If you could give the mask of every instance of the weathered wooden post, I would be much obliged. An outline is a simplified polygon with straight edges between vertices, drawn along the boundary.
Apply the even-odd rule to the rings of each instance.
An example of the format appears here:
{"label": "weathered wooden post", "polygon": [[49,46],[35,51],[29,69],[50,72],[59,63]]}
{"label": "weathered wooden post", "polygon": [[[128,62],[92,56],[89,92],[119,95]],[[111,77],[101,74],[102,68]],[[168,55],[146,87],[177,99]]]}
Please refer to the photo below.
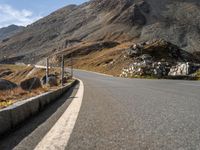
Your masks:
{"label": "weathered wooden post", "polygon": [[189,62],[186,62],[186,75],[189,75]]}
{"label": "weathered wooden post", "polygon": [[64,55],[62,55],[61,62],[61,84],[63,87],[64,83]]}
{"label": "weathered wooden post", "polygon": [[48,84],[49,71],[49,58],[47,56],[46,61],[46,84]]}
{"label": "weathered wooden post", "polygon": [[71,78],[73,78],[73,56],[71,52]]}

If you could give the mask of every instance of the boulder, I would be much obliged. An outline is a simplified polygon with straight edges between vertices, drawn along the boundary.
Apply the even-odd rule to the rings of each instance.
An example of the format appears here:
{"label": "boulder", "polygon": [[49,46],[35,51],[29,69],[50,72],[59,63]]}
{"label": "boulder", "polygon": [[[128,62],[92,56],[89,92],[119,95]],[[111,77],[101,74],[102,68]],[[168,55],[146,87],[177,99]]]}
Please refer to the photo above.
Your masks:
{"label": "boulder", "polygon": [[34,78],[27,79],[23,81],[20,83],[20,87],[24,90],[28,90],[40,88],[41,87],[41,83],[39,78],[34,77]]}
{"label": "boulder", "polygon": [[143,55],[139,57],[143,60],[152,60],[152,56],[148,54],[143,54]]}
{"label": "boulder", "polygon": [[167,76],[170,70],[170,64],[167,62],[155,62],[151,61],[150,56],[150,55],[146,54],[148,55],[142,55],[144,56],[143,61],[141,61],[135,62],[129,65],[128,69],[123,68],[121,76],[123,77],[139,75],[140,76],[152,76],[152,75],[160,78],[164,76]]}
{"label": "boulder", "polygon": [[132,49],[130,48],[126,50],[127,56],[129,57],[133,57],[139,55],[140,51],[137,49]]}
{"label": "boulder", "polygon": [[163,68],[159,66],[157,66],[154,70],[154,75],[160,78],[165,74]]}
{"label": "boulder", "polygon": [[[70,81],[71,77],[72,76],[67,76],[69,77],[64,77],[63,79],[63,83],[67,83],[69,79]],[[61,81],[60,82],[61,84]]]}
{"label": "boulder", "polygon": [[1,79],[0,80],[0,90],[9,90],[13,89],[17,87],[17,84],[14,83],[7,80]]}
{"label": "boulder", "polygon": [[[47,83],[46,80],[46,75],[42,77],[41,80],[42,84],[45,85]],[[57,75],[53,74],[49,74],[48,77],[48,78],[53,77],[57,78]]]}
{"label": "boulder", "polygon": [[52,87],[53,86],[57,86],[58,84],[57,77],[53,76],[49,76],[51,77],[48,77],[48,84]]}
{"label": "boulder", "polygon": [[168,75],[173,76],[179,76],[183,75],[184,76],[189,74],[190,67],[189,63],[179,63],[175,66],[172,66]]}
{"label": "boulder", "polygon": [[141,54],[141,49],[143,49],[143,44],[133,44],[130,48],[126,50],[126,52],[129,57],[133,57],[138,56]]}

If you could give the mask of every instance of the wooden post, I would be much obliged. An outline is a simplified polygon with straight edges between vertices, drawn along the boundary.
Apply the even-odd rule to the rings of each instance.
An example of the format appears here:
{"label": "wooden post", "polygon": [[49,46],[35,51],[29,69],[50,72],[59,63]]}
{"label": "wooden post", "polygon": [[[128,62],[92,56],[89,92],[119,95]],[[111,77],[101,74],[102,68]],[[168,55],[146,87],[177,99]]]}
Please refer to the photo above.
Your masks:
{"label": "wooden post", "polygon": [[64,84],[63,79],[64,81],[64,55],[62,55],[61,66],[61,83],[62,87]]}
{"label": "wooden post", "polygon": [[189,62],[186,62],[186,75],[189,75]]}
{"label": "wooden post", "polygon": [[46,61],[46,85],[48,83],[49,71],[49,58],[47,56]]}
{"label": "wooden post", "polygon": [[73,78],[73,56],[71,52],[71,78]]}

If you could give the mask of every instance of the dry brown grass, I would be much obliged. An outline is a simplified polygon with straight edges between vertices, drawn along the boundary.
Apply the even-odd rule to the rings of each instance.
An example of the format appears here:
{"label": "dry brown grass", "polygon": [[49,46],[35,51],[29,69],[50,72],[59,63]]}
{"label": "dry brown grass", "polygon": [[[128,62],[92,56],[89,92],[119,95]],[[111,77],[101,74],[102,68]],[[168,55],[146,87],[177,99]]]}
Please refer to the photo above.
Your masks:
{"label": "dry brown grass", "polygon": [[45,88],[39,88],[35,90],[30,91],[32,92],[26,91],[24,91],[24,90],[20,88],[16,88],[12,90],[0,91],[0,108],[3,108],[13,104],[14,103],[18,101],[33,97],[34,96],[39,95],[43,93],[48,91],[50,89],[47,87],[43,87]]}
{"label": "dry brown grass", "polygon": [[[35,68],[31,66],[27,66],[11,65],[0,65],[0,73],[2,69],[3,70],[11,70],[13,73],[3,78],[5,79],[18,84],[22,81],[29,78],[35,77],[42,78],[44,75],[45,77],[45,69],[43,69]],[[56,71],[59,75],[60,73],[60,69],[58,68],[51,68],[49,71],[50,75],[52,73],[54,74]]]}
{"label": "dry brown grass", "polygon": [[[19,87],[12,90],[0,91],[0,109],[8,106],[11,105],[16,102],[22,100],[38,95],[39,95],[50,90],[50,87],[46,86],[33,90],[30,91],[32,92],[26,91],[25,91]],[[0,65],[0,71],[3,70],[11,70],[13,73],[3,78],[5,79],[18,84],[22,81],[29,78],[35,77],[42,78],[45,74],[45,69],[40,69],[34,68],[30,66],[9,65],[8,65]],[[50,73],[55,73],[56,71],[59,75],[60,73],[60,69],[58,68],[52,68],[51,70],[50,68]],[[52,90],[59,88],[57,87],[53,87]]]}
{"label": "dry brown grass", "polygon": [[13,65],[0,65],[0,70],[4,70],[8,69],[6,70],[11,70],[13,73],[5,77],[3,78],[12,82],[19,83],[26,78],[27,74],[34,68],[30,66]]}
{"label": "dry brown grass", "polygon": [[[8,68],[14,71],[23,70],[21,69],[26,69],[27,67],[28,66],[18,65],[4,64],[0,64],[0,70],[3,69],[7,69]],[[33,68],[29,66],[28,68]]]}
{"label": "dry brown grass", "polygon": [[[116,46],[117,47],[110,48],[106,48],[100,51],[95,51],[91,53],[88,55],[82,56],[78,56],[74,58],[74,67],[77,68],[92,71],[103,73],[104,73],[117,76],[121,73],[121,69],[131,62],[129,61],[131,60],[126,59],[123,57],[123,53],[125,49],[129,48],[132,43],[128,42],[127,43],[123,43]],[[66,65],[70,66],[70,60],[66,60]]]}

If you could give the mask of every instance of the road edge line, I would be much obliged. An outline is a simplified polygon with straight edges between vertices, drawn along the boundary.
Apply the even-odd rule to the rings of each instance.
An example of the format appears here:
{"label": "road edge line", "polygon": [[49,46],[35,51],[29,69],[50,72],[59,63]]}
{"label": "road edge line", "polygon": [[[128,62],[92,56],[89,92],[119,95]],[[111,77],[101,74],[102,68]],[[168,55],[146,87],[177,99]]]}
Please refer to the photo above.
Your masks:
{"label": "road edge line", "polygon": [[76,94],[68,108],[66,110],[56,123],[50,130],[43,138],[35,148],[35,150],[55,150],[53,149],[65,150],[69,140],[72,133],[78,117],[82,103],[84,92],[84,86],[83,82],[79,79],[78,80],[80,84],[79,88]]}

